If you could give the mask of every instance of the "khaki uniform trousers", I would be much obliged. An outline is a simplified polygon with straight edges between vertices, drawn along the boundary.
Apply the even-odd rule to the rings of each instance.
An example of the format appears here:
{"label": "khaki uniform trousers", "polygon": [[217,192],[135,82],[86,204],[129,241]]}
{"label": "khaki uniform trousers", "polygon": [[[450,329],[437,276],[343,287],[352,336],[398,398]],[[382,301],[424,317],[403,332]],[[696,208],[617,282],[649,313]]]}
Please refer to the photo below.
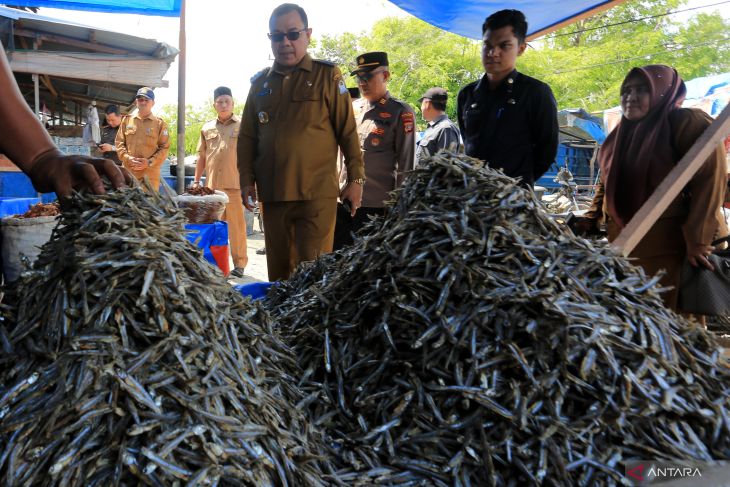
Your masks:
{"label": "khaki uniform trousers", "polygon": [[144,188],[143,182],[145,177],[149,178],[150,185],[155,191],[159,191],[161,175],[161,167],[155,167],[153,166],[139,171],[131,169],[125,162],[124,167],[128,169],[133,176],[138,180]]}
{"label": "khaki uniform trousers", "polygon": [[244,210],[241,193],[239,189],[224,189],[223,191],[227,194],[229,201],[224,212],[222,218],[228,223],[228,229],[230,245],[230,249],[235,268],[245,268],[248,262],[246,229],[244,215]]}
{"label": "khaki uniform trousers", "polygon": [[328,198],[305,201],[275,202],[266,201],[263,216],[268,275],[271,282],[288,279],[300,262],[315,260],[320,254],[332,252],[337,203],[336,198]]}

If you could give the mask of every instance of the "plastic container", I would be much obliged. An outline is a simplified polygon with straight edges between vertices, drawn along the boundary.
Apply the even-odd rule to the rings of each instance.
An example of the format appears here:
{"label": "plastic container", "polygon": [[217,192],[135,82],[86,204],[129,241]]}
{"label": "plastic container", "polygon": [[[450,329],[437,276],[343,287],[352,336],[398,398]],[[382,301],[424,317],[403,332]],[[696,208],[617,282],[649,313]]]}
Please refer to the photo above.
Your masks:
{"label": "plastic container", "polygon": [[2,234],[2,242],[1,249],[3,273],[6,282],[11,282],[17,279],[25,268],[22,260],[25,255],[32,263],[40,253],[40,248],[49,240],[57,222],[57,216],[49,216],[33,218],[16,218],[11,216],[0,219],[0,230]]}

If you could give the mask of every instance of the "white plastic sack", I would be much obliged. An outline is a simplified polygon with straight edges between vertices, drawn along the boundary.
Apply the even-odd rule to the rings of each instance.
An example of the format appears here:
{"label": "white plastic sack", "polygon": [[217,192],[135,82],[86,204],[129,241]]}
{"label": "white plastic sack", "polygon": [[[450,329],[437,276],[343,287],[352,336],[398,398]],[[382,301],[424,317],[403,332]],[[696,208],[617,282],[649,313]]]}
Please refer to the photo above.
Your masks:
{"label": "white plastic sack", "polygon": [[57,216],[46,216],[34,218],[16,218],[11,216],[3,218],[0,222],[0,231],[2,235],[2,243],[1,250],[3,273],[6,283],[16,280],[25,268],[21,257],[26,256],[32,263],[40,253],[40,247],[48,241],[57,223]]}

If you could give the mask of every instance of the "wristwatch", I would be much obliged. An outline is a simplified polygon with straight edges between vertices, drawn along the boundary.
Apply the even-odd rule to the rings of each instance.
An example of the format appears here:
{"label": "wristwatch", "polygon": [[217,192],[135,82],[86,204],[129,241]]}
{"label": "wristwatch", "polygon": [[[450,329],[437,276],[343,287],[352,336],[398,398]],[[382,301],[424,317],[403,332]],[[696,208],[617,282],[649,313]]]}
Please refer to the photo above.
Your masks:
{"label": "wristwatch", "polygon": [[360,185],[363,186],[365,182],[365,179],[363,178],[357,178],[359,179],[355,179],[348,181],[351,183],[355,183]]}

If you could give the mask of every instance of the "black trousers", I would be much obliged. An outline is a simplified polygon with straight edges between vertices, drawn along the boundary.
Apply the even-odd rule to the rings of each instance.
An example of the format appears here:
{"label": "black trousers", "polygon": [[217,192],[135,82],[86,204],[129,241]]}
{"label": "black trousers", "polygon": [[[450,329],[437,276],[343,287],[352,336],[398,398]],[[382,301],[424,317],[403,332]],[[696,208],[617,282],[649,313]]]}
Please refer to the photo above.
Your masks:
{"label": "black trousers", "polygon": [[370,221],[369,216],[384,216],[384,208],[364,207],[360,207],[353,218],[340,202],[337,207],[336,223],[334,236],[333,251],[341,250],[345,246],[352,245],[354,241],[352,233],[357,234],[366,223]]}

